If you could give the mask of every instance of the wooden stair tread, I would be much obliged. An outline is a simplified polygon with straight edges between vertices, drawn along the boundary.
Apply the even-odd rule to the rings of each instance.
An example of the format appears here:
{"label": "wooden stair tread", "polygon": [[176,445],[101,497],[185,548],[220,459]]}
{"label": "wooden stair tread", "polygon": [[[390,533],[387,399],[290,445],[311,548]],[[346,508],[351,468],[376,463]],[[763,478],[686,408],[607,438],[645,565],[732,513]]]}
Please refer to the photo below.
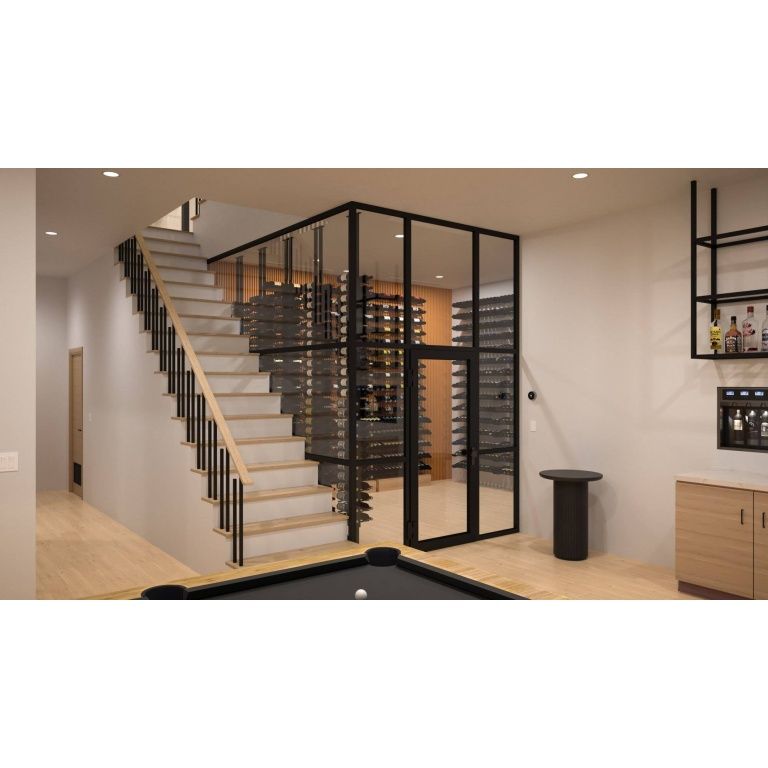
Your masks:
{"label": "wooden stair tread", "polygon": [[[216,285],[207,285],[193,282],[170,280],[163,280],[168,285],[182,285],[200,287],[210,288],[215,289],[219,289]],[[181,298],[191,300],[199,300],[194,297],[174,297],[172,293],[171,296],[173,298]],[[232,303],[230,302],[220,302],[223,303]],[[158,267],[159,270],[162,267]]]}
{"label": "wooden stair tread", "polygon": [[227,320],[231,321],[235,320],[239,321],[241,319],[233,316],[225,316],[211,315],[192,313],[179,313],[179,317],[184,318],[208,319],[215,320]]}
{"label": "wooden stair tread", "polygon": [[[194,267],[188,266],[157,265],[159,270],[191,271],[210,273],[206,265],[206,269],[198,269]],[[187,256],[183,254],[169,254],[183,257],[181,258],[186,258]],[[190,256],[190,258],[195,258],[194,256]]]}
{"label": "wooden stair tread", "polygon": [[[280,418],[285,419],[293,419],[293,414],[276,413],[278,414],[256,414],[234,415],[225,416],[225,421],[236,420],[246,420],[269,419],[276,419]],[[171,418],[179,420],[186,420],[186,416],[172,416]],[[210,415],[206,413],[206,421],[212,420]]]}
{"label": "wooden stair tread", "polygon": [[[346,516],[335,512],[326,512],[316,514],[277,519],[254,523],[248,523],[243,526],[243,536],[251,536],[301,528],[313,527],[346,521]],[[215,528],[215,532],[229,539],[233,537],[233,532]]]}
{"label": "wooden stair tread", "polygon": [[[249,438],[235,438],[234,442],[238,445],[254,445],[275,443],[284,442],[295,442],[299,441],[304,442],[306,438],[298,436],[276,436],[272,437],[268,436],[267,437]],[[195,447],[197,443],[185,441],[181,441],[181,444],[186,446]]]}
{"label": "wooden stair tread", "polygon": [[187,336],[194,337],[221,337],[242,338],[247,339],[248,337],[240,333],[222,332],[191,331],[187,331]]}
{"label": "wooden stair tread", "polygon": [[[248,491],[243,494],[244,501],[260,501],[283,498],[302,497],[307,496],[331,494],[331,488],[327,486],[317,485],[310,486],[299,486],[291,488],[256,491]],[[202,500],[213,505],[218,505],[220,500],[202,496]]]}
{"label": "wooden stair tread", "polygon": [[[235,371],[231,372],[221,371],[205,371],[206,377],[211,376],[250,376],[265,377],[270,376],[270,372],[243,372]],[[156,370],[155,374],[167,374],[167,371]]]}
{"label": "wooden stair tread", "polygon": [[224,393],[219,393],[215,392],[213,393],[216,398],[229,397],[282,397],[282,393],[278,392],[256,392],[252,393],[248,392]]}
{"label": "wooden stair tread", "polygon": [[[284,469],[301,468],[309,466],[316,466],[320,463],[317,461],[303,459],[305,460],[289,460],[283,461],[248,464],[246,466],[249,472],[255,472]],[[191,471],[198,474],[207,475],[207,469],[202,469],[192,468]]]}

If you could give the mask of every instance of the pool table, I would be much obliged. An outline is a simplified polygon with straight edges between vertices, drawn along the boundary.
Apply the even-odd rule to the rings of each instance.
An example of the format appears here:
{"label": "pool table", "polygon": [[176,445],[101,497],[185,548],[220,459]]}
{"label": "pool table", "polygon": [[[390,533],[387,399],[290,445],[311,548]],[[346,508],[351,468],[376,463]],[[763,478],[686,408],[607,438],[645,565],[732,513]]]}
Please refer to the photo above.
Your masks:
{"label": "pool table", "polygon": [[[359,554],[280,570],[194,586],[178,585],[160,585],[144,590],[141,595],[142,599],[292,600],[297,599],[318,600],[368,599],[427,600],[519,599],[526,598],[404,556],[399,549],[391,547],[373,547]],[[364,589],[365,596],[355,594]]]}

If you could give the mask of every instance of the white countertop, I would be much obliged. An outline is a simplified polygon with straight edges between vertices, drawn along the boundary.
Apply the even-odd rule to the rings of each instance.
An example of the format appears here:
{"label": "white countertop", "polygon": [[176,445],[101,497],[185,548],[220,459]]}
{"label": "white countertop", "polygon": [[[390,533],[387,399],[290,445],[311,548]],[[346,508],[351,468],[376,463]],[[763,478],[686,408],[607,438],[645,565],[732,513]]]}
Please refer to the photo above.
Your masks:
{"label": "white countertop", "polygon": [[768,474],[735,470],[707,470],[682,474],[674,476],[676,481],[743,489],[768,492]]}

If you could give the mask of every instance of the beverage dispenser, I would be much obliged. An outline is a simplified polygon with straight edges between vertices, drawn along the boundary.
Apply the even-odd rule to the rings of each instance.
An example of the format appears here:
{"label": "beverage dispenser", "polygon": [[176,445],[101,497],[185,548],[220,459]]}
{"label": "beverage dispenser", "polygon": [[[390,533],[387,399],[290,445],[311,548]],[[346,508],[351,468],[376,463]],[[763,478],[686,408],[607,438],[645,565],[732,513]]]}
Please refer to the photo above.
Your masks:
{"label": "beverage dispenser", "polygon": [[718,435],[718,448],[741,450],[757,450],[768,451],[768,388],[718,387],[718,410],[719,414]]}

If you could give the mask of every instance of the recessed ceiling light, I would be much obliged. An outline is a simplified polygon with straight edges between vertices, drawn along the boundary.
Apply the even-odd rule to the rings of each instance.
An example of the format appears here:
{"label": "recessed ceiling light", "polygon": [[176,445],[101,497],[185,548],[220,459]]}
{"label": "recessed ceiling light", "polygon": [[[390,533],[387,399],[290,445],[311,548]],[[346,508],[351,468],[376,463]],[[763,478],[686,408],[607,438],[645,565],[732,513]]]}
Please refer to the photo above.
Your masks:
{"label": "recessed ceiling light", "polygon": [[435,275],[435,278],[438,279],[443,279],[444,277],[444,275]]}
{"label": "recessed ceiling light", "polygon": [[114,178],[119,177],[120,173],[113,171],[103,171],[103,175],[107,177]]}
{"label": "recessed ceiling light", "polygon": [[398,239],[402,239],[404,238],[404,234],[396,234],[394,237]]}
{"label": "recessed ceiling light", "polygon": [[47,231],[46,230],[45,235],[50,236],[57,236],[58,234],[58,232],[54,231]]}
{"label": "recessed ceiling light", "polygon": [[585,172],[577,172],[572,175],[572,178],[577,179],[583,179],[588,178],[589,174]]}

